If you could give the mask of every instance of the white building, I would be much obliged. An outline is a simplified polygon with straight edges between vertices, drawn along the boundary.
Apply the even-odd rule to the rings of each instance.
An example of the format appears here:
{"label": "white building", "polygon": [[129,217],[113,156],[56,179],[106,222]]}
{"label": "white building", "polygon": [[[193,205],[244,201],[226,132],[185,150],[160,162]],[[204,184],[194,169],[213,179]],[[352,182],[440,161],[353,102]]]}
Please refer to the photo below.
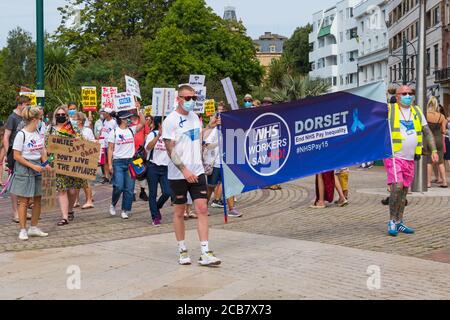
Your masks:
{"label": "white building", "polygon": [[[389,42],[389,51],[388,74],[390,82],[399,85],[403,82],[402,68],[403,66],[401,58],[402,52],[403,39],[407,39],[408,43],[407,50],[407,83],[415,87],[416,81],[416,77],[419,24],[419,0],[390,0],[387,6],[387,14],[389,18],[388,28]],[[426,19],[427,38],[426,45],[426,62],[425,69],[427,80],[427,95],[434,95],[439,98],[441,93],[438,85],[435,84],[435,71],[442,69],[442,50],[443,46],[442,35],[442,25],[441,16],[444,4],[443,0],[428,0],[426,10],[427,10]]]}
{"label": "white building", "polygon": [[355,7],[354,14],[358,26],[359,52],[358,62],[359,72],[359,85],[363,85],[384,80],[388,85],[388,78],[387,69],[389,52],[388,47],[388,31],[386,23],[386,12],[387,0],[365,0]]}
{"label": "white building", "polygon": [[344,0],[339,2],[333,7],[327,10],[321,10],[313,15],[313,30],[309,37],[309,42],[312,50],[309,57],[311,68],[310,77],[315,78],[323,78],[328,80],[332,86],[330,91],[334,92],[353,88],[358,86],[358,68],[357,61],[359,48],[357,40],[358,36],[356,19],[354,17],[354,7],[362,1],[360,0]]}

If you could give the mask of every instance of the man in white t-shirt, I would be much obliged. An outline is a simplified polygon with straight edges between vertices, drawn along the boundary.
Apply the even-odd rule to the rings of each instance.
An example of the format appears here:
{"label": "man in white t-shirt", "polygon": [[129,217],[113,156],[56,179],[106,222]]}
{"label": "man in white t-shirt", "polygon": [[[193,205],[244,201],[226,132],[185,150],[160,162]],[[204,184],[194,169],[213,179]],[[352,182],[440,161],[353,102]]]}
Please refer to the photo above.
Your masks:
{"label": "man in white t-shirt", "polygon": [[201,254],[199,264],[205,266],[219,265],[222,261],[214,256],[213,252],[209,250],[208,233],[207,184],[202,159],[202,128],[198,116],[193,112],[196,99],[195,91],[190,85],[180,85],[178,92],[177,102],[178,106],[166,119],[163,124],[162,137],[165,143],[168,154],[171,160],[168,166],[168,179],[174,198],[174,227],[179,249],[179,264],[190,266],[191,262],[185,242],[185,235],[184,214],[187,201],[187,193],[189,192],[195,205],[198,216],[198,232],[201,244]]}
{"label": "man in white t-shirt", "polygon": [[388,224],[388,234],[395,237],[400,232],[407,234],[413,234],[415,230],[406,226],[403,220],[404,212],[408,190],[413,183],[415,171],[415,161],[421,157],[425,141],[432,151],[432,161],[437,163],[439,159],[433,135],[424,116],[420,107],[413,105],[414,95],[412,89],[408,86],[402,86],[397,91],[397,101],[400,103],[389,104],[389,117],[394,157],[384,161],[390,187],[391,193],[389,200],[390,212],[390,220]]}
{"label": "man in white t-shirt", "polygon": [[104,170],[104,178],[102,183],[109,183],[110,179],[110,172],[109,168],[111,164],[108,161],[108,138],[110,134],[113,130],[117,128],[117,121],[111,115],[114,111],[110,108],[105,108],[103,115],[104,115],[103,126],[100,134],[99,141],[102,146],[101,155],[100,165],[102,165]]}

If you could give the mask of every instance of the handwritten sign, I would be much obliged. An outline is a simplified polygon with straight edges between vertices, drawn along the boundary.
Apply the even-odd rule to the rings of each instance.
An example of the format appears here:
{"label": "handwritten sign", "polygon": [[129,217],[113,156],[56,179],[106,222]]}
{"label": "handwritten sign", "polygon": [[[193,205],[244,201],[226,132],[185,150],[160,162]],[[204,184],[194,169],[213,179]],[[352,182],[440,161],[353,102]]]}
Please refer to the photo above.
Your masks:
{"label": "handwritten sign", "polygon": [[204,75],[190,75],[189,82],[190,85],[193,86],[198,86],[203,87],[205,84],[205,80],[206,76]]}
{"label": "handwritten sign", "polygon": [[96,87],[82,87],[81,91],[82,103],[82,107],[84,112],[88,112],[93,111],[93,112],[97,111],[97,94]]}
{"label": "handwritten sign", "polygon": [[19,95],[22,96],[26,96],[30,98],[31,100],[31,101],[30,105],[33,106],[37,106],[37,97],[35,93],[36,92],[20,92]]}
{"label": "handwritten sign", "polygon": [[54,171],[58,174],[95,181],[97,171],[98,161],[100,153],[100,145],[99,143],[83,140],[79,140],[51,135],[48,140],[48,151],[54,154]]}
{"label": "handwritten sign", "polygon": [[176,90],[173,88],[153,88],[152,105],[152,116],[165,116],[169,114],[174,110],[175,98]]}
{"label": "handwritten sign", "polygon": [[140,89],[139,82],[133,78],[128,76],[125,76],[126,87],[126,91],[134,96],[139,97],[137,98],[141,99],[141,94]]}
{"label": "handwritten sign", "polygon": [[238,110],[239,108],[237,101],[237,97],[236,96],[235,91],[230,78],[228,77],[222,80],[221,81],[222,85],[224,89],[228,103],[230,104],[233,110]]}
{"label": "handwritten sign", "polygon": [[114,95],[114,110],[117,112],[136,109],[136,104],[134,96],[130,93],[126,92],[122,93],[119,93]]}
{"label": "handwritten sign", "polygon": [[54,210],[57,204],[56,196],[57,198],[56,181],[56,174],[55,169],[48,173],[45,169],[42,173],[42,193],[41,208],[42,212],[46,212]]}
{"label": "handwritten sign", "polygon": [[213,99],[209,99],[211,100],[206,100],[204,106],[205,104],[205,115],[209,117],[215,114],[215,100]]}
{"label": "handwritten sign", "polygon": [[101,104],[102,108],[111,108],[113,111],[114,109],[114,97],[118,92],[118,88],[116,87],[102,87],[101,92]]}
{"label": "handwritten sign", "polygon": [[206,87],[204,86],[194,86],[195,92],[196,92],[197,100],[195,104],[194,112],[197,113],[204,113],[205,104],[206,98]]}

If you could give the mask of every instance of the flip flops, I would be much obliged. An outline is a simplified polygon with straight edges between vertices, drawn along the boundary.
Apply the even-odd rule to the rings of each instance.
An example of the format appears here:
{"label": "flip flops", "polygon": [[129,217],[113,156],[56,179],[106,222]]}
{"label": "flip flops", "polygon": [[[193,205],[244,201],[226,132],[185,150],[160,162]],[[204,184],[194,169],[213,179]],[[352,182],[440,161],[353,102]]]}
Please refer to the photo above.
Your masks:
{"label": "flip flops", "polygon": [[314,204],[312,205],[308,208],[315,209],[325,209],[326,207],[326,205],[320,205]]}

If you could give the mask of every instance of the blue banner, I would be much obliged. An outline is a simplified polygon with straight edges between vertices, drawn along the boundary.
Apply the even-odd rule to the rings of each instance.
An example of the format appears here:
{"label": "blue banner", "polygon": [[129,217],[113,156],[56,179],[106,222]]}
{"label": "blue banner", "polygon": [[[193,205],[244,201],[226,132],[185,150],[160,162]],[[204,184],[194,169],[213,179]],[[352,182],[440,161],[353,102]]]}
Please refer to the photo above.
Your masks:
{"label": "blue banner", "polygon": [[272,106],[232,111],[221,114],[222,122],[221,131],[222,135],[221,148],[225,194],[226,198],[253,190],[290,181],[323,172],[360,164],[366,162],[392,157],[392,150],[384,83],[376,83],[345,92],[340,92]]}

